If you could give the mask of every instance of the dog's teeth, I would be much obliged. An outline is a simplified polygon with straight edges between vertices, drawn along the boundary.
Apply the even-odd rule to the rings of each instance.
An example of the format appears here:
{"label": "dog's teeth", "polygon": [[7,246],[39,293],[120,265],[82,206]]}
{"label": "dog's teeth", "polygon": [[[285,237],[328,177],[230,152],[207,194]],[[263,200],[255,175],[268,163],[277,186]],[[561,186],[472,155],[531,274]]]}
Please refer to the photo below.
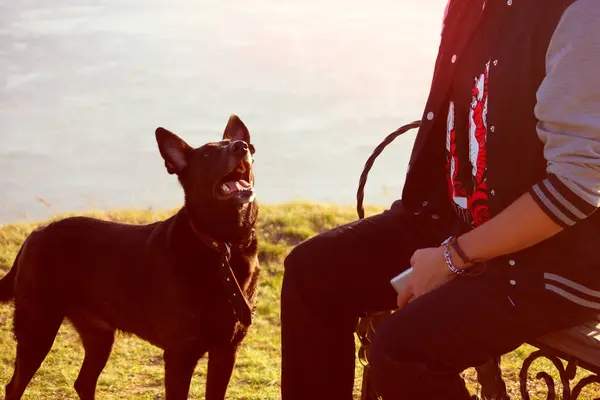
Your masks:
{"label": "dog's teeth", "polygon": [[229,193],[230,191],[230,189],[228,185],[224,183],[224,184],[221,185],[221,191],[225,194]]}

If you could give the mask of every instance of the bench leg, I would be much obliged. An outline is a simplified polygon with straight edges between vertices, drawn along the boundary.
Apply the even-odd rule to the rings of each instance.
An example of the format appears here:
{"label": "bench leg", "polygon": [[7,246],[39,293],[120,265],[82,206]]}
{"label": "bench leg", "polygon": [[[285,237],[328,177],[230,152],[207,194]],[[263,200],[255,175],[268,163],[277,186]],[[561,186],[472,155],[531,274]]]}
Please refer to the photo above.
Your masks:
{"label": "bench leg", "polygon": [[361,389],[361,400],[378,400],[381,398],[377,394],[374,388],[371,378],[370,369],[370,365],[365,365],[363,371],[363,375]]}
{"label": "bench leg", "polygon": [[500,357],[493,358],[486,363],[475,368],[477,375],[477,379],[481,386],[481,398],[485,400],[509,400],[506,389],[506,386],[501,374],[500,363]]}

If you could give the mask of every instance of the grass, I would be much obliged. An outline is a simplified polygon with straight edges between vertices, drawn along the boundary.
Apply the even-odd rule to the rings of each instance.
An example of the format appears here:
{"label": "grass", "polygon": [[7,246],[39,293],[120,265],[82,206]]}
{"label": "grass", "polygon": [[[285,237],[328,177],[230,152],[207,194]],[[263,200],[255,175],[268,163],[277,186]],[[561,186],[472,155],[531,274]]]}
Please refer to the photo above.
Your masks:
{"label": "grass", "polygon": [[[354,208],[304,203],[291,203],[272,206],[262,206],[259,229],[260,241],[260,258],[263,271],[260,287],[259,307],[256,320],[241,350],[238,363],[229,388],[228,399],[279,399],[280,340],[279,335],[279,295],[282,278],[282,262],[285,256],[294,245],[328,228],[356,219]],[[98,386],[98,398],[113,399],[155,400],[163,398],[163,364],[161,351],[133,336],[118,335],[109,363],[102,374]],[[83,358],[83,352],[76,334],[68,324],[63,324],[51,351],[26,392],[24,399],[77,399],[73,386]],[[12,306],[3,303],[0,307],[0,387],[7,384],[12,374],[15,355],[15,343],[11,334]],[[0,226],[0,276],[7,271],[24,239],[39,224],[33,223],[21,223]],[[131,210],[125,211],[89,213],[99,218],[132,223],[146,223],[163,219],[171,215],[172,211]],[[518,398],[518,372],[523,359],[534,349],[525,345],[515,351],[503,357],[503,373],[512,398]],[[195,399],[203,398],[206,369],[206,363],[202,360],[197,367],[192,384],[190,398]],[[539,381],[530,380],[532,399],[545,399],[545,385]],[[543,370],[556,374],[550,363],[542,360],[535,362],[531,370],[532,376]],[[478,390],[474,372],[471,368],[463,373],[473,393]],[[600,388],[591,386],[579,399],[588,400],[600,397]],[[360,377],[358,364],[355,392],[358,399]],[[366,210],[367,215],[377,212],[378,208],[370,207]],[[580,369],[580,377],[589,373]]]}

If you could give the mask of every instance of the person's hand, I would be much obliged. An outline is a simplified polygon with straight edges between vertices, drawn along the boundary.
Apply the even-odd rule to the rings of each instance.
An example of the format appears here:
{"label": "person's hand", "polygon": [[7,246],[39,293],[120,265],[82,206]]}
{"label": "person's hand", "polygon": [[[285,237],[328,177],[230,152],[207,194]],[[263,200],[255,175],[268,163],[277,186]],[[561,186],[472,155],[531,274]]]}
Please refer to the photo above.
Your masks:
{"label": "person's hand", "polygon": [[[431,248],[420,249],[416,251],[411,258],[410,262],[413,269],[403,291],[398,294],[397,301],[398,308],[402,308],[412,299],[418,297],[443,285],[455,278],[457,275],[452,272],[446,264],[443,252],[444,252],[443,247]],[[452,258],[454,265],[460,268],[461,266],[454,262],[457,258],[456,256]]]}

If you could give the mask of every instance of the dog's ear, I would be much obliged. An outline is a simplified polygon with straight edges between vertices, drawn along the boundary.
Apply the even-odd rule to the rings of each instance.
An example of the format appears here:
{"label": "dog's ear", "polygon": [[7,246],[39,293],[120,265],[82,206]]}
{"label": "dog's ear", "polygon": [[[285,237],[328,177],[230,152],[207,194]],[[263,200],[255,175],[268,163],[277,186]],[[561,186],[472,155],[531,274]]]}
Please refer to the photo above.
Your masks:
{"label": "dog's ear", "polygon": [[161,155],[165,161],[165,165],[169,174],[179,174],[185,169],[188,164],[188,157],[193,148],[175,134],[161,127],[156,129],[155,134],[159,149]]}
{"label": "dog's ear", "polygon": [[228,139],[232,141],[241,140],[250,145],[250,135],[248,130],[244,124],[241,120],[237,115],[231,115],[229,119],[226,127],[224,132],[223,139]]}

